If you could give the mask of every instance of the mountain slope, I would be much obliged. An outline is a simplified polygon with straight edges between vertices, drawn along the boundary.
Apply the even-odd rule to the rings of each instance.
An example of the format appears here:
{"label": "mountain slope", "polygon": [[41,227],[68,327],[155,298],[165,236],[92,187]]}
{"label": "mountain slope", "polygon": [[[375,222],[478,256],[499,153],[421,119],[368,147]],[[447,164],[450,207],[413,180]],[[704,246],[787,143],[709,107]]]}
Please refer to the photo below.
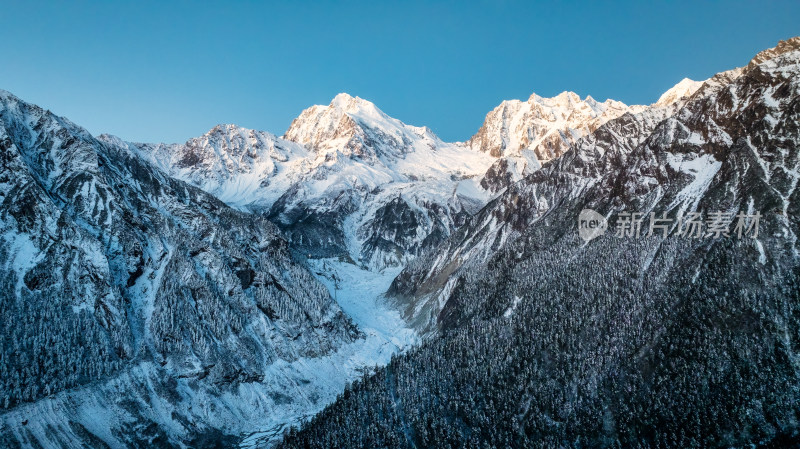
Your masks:
{"label": "mountain slope", "polygon": [[[486,262],[507,240],[515,238],[520,230],[528,226],[529,220],[577,199],[607,174],[628,163],[629,154],[649,137],[655,128],[682,108],[690,97],[672,96],[672,100],[642,108],[636,113],[629,112],[607,122],[592,133],[576,141],[568,152],[528,177],[547,181],[545,189],[538,185],[534,191],[523,190],[528,181],[508,185],[507,192],[473,217],[468,224],[437,248],[434,255],[413,261],[394,281],[388,294],[404,312],[406,318],[424,332],[435,329],[439,314],[459,277],[452,274],[460,269],[471,270]],[[719,86],[710,80],[705,84]]]}
{"label": "mountain slope", "polygon": [[[329,356],[358,340],[359,332],[329,295],[328,290],[290,256],[289,247],[275,226],[264,218],[239,212],[199,189],[169,177],[139,157],[136,150],[119,141],[99,141],[71,122],[0,90],[0,143],[4,160],[0,174],[0,303],[0,321],[3,325],[0,377],[3,413],[0,417],[0,445],[50,446],[159,444],[165,446],[187,444],[197,437],[226,438],[264,421],[264,414],[281,402],[286,407],[300,399],[274,396],[288,388],[296,388],[303,373],[291,375],[292,363]],[[257,407],[245,400],[257,390],[264,399]],[[197,407],[225,406],[227,410],[210,413]],[[261,382],[278,373],[284,380]],[[247,421],[231,424],[232,415]]]}
{"label": "mountain slope", "polygon": [[[281,139],[269,133],[241,128],[235,125],[219,125],[200,137],[191,139],[184,144],[136,144],[132,147],[159,168],[176,178],[183,180],[208,192],[231,206],[241,209],[251,205],[270,204],[295,181],[295,172],[302,172],[302,159],[309,155],[303,147]],[[111,142],[115,141],[114,136],[102,135],[98,139]]]}
{"label": "mountain slope", "polygon": [[[677,113],[660,120],[630,114],[611,121],[549,164],[508,189],[449,239],[443,248],[415,262],[396,281],[393,293],[410,303],[410,312],[433,317],[437,335],[418,349],[404,355],[356,386],[298,432],[292,432],[281,447],[556,447],[777,447],[796,446],[800,440],[797,397],[800,390],[800,254],[797,247],[800,128],[800,38],[795,38],[757,56],[746,68],[724,73],[706,82]],[[732,219],[730,236],[687,233],[691,211],[709,217],[718,212],[741,216],[748,227],[760,212],[759,232],[738,236]],[[664,230],[638,237],[616,235],[624,212],[665,213],[672,219]],[[610,219],[608,233],[585,243],[576,232],[579,214],[588,207]]]}

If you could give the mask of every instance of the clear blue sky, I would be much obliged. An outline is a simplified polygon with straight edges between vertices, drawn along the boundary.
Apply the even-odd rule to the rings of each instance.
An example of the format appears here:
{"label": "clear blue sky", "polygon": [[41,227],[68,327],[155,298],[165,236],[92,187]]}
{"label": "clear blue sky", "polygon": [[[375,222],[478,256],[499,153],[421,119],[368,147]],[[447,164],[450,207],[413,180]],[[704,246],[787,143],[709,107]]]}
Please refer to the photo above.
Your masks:
{"label": "clear blue sky", "polygon": [[181,142],[205,132],[217,123],[231,123],[282,134],[299,111],[313,104],[327,104],[338,91],[370,99],[390,115],[414,125],[427,125],[446,140],[465,140],[478,129],[486,113],[504,99],[527,99],[532,92],[549,97],[567,89],[602,100],[612,98],[628,103],[650,103],[684,76],[698,80],[745,63],[757,52],[800,32],[800,1],[650,3],[645,1],[570,3],[494,1],[478,2],[225,2],[37,2],[4,0],[0,6],[0,87],[69,118],[96,134],[110,132],[128,140]]}

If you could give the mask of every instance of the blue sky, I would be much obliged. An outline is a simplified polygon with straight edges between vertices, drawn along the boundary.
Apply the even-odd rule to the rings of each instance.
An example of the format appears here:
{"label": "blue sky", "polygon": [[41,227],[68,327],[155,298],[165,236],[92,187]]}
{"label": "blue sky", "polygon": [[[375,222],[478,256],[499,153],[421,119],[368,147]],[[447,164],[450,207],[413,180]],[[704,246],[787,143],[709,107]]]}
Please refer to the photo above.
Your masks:
{"label": "blue sky", "polygon": [[0,10],[0,88],[66,116],[96,134],[108,132],[128,140],[180,142],[201,134],[218,123],[231,123],[282,134],[301,110],[313,104],[326,104],[340,91],[371,100],[387,113],[410,124],[429,126],[445,140],[465,140],[478,129],[486,113],[504,99],[527,99],[532,92],[551,97],[566,89],[601,100],[612,98],[628,103],[650,103],[684,76],[698,80],[745,63],[756,53],[800,32],[800,1],[735,2],[586,2],[331,2],[41,2],[4,0]]}

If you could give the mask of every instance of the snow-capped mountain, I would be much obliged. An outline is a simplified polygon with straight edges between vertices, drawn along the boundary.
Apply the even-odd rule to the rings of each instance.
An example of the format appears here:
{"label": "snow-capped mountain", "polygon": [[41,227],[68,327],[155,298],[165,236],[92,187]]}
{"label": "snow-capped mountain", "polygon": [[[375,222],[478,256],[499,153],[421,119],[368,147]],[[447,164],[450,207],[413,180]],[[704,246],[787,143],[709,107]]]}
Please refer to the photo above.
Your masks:
{"label": "snow-capped mountain", "polygon": [[488,113],[481,128],[467,143],[474,150],[491,154],[497,159],[481,180],[481,186],[492,192],[498,192],[540,168],[542,164],[559,156],[578,139],[588,134],[604,123],[627,112],[641,110],[638,106],[630,107],[618,101],[610,100],[601,103],[588,96],[583,100],[574,92],[563,92],[554,98],[545,98],[533,93],[526,102],[518,100],[507,100]]}
{"label": "snow-capped mountain", "polygon": [[[143,156],[172,175],[208,191],[236,208],[264,214],[278,225],[298,252],[315,257],[339,257],[373,269],[403,265],[422,252],[437,245],[504,188],[539,168],[541,163],[559,155],[566,146],[612,118],[649,108],[640,106],[629,107],[611,100],[600,103],[588,97],[584,100],[569,92],[548,100],[533,94],[528,102],[508,101],[489,113],[482,129],[467,143],[444,143],[426,127],[409,126],[385,114],[369,101],[339,93],[328,105],[313,105],[295,119],[283,137],[229,125],[218,126],[205,135],[182,144],[133,144]],[[685,96],[688,88],[682,84],[670,90],[678,93],[651,107],[674,111],[673,105]]]}
{"label": "snow-capped mountain", "polygon": [[621,102],[609,99],[601,103],[588,96],[583,100],[574,92],[564,92],[552,98],[543,98],[533,93],[525,103],[519,100],[507,100],[488,113],[481,128],[466,144],[477,151],[487,152],[498,158],[481,180],[481,186],[491,192],[498,192],[540,168],[542,164],[559,157],[580,139],[591,134],[605,123],[626,114],[636,114],[649,110],[660,110],[654,115],[673,112],[703,84],[685,78],[662,95],[657,102],[649,106],[636,105],[628,106]]}
{"label": "snow-capped mountain", "polygon": [[146,446],[194,446],[236,441],[246,434],[299,419],[329,403],[346,382],[361,374],[361,368],[389,357],[383,339],[363,334],[333,299],[328,289],[292,257],[289,246],[272,223],[260,216],[237,211],[202,190],[172,178],[142,159],[137,148],[108,136],[101,141],[69,121],[0,90],[0,144],[3,161],[0,170],[0,314],[2,324],[0,352],[0,447]]}
{"label": "snow-capped mountain", "polygon": [[492,156],[473,151],[464,145],[443,142],[427,128],[410,126],[388,116],[368,101],[341,93],[327,106],[312,106],[295,119],[283,138],[230,125],[218,126],[205,135],[181,145],[132,144],[143,156],[172,175],[210,192],[237,208],[265,214],[281,228],[297,251],[315,257],[341,257],[372,268],[401,265],[424,249],[433,247],[488,201],[490,195],[477,184],[493,160]]}
{"label": "snow-capped mountain", "polygon": [[[800,326],[800,189],[800,38],[793,38],[757,55],[746,67],[721,73],[685,94],[677,111],[657,107],[612,119],[570,147],[564,154],[508,188],[431,253],[416,259],[395,279],[391,294],[419,326],[434,329],[426,344],[394,360],[285,440],[282,448],[363,447],[676,447],[796,447],[800,433],[798,414]],[[586,208],[608,221],[607,232],[587,242],[579,236],[579,219]],[[635,217],[623,214],[643,214],[638,233]]]}
{"label": "snow-capped mountain", "polygon": [[595,130],[602,124],[627,112],[641,109],[641,107],[629,107],[621,102],[610,100],[601,103],[588,96],[583,100],[574,92],[563,92],[552,98],[545,98],[533,93],[526,102],[518,100],[507,100],[488,113],[481,128],[468,142],[471,147],[482,152],[487,152],[496,157],[519,157],[529,151],[541,163],[551,160],[561,155],[573,142]]}

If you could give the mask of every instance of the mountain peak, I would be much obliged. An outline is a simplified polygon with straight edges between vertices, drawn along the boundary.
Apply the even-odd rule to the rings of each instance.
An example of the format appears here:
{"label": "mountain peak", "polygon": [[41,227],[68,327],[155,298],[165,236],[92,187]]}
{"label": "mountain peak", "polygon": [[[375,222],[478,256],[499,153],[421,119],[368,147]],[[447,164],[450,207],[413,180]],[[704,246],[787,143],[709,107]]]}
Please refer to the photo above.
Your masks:
{"label": "mountain peak", "polygon": [[[583,104],[587,105],[594,111],[599,105],[621,107],[627,107],[625,104],[611,99],[607,99],[603,102],[598,101],[588,94],[585,99],[581,99],[580,95],[571,91],[564,91],[553,97],[543,97],[535,93],[531,94],[527,101],[530,104],[538,104],[550,108],[554,107],[571,108],[580,108]],[[502,102],[511,104],[517,100],[512,100]]]}
{"label": "mountain peak", "polygon": [[385,114],[370,101],[344,93],[337,94],[328,106],[317,105],[306,109],[293,121],[283,138],[300,144],[318,153],[340,152],[344,154],[359,157],[365,160],[375,160],[379,154],[399,157],[423,140],[438,140],[429,130],[407,125],[400,121]]}
{"label": "mountain peak", "polygon": [[775,47],[764,50],[756,54],[747,66],[754,66],[789,52],[793,51],[800,50],[800,36],[796,36],[788,39],[779,41]]}
{"label": "mountain peak", "polygon": [[563,91],[554,98],[562,102],[565,102],[569,104],[576,103],[581,101],[580,96],[574,92],[570,91]]}
{"label": "mountain peak", "polygon": [[220,123],[215,126],[208,131],[204,136],[209,136],[223,134],[228,134],[237,133],[241,131],[250,131],[249,129],[243,128],[237,125],[233,124],[228,124]]}
{"label": "mountain peak", "polygon": [[634,108],[617,101],[609,99],[601,103],[589,96],[583,100],[576,92],[564,91],[553,97],[546,98],[533,93],[526,102],[515,100],[504,101],[496,108],[488,113],[482,127],[467,143],[473,148],[488,153],[495,157],[519,157],[522,150],[532,150],[540,163],[557,157],[575,140],[589,133],[607,121],[617,117]]}
{"label": "mountain peak", "polygon": [[357,96],[352,96],[346,93],[338,93],[333,99],[327,108],[341,111],[348,114],[363,115],[375,118],[386,117],[386,115],[373,103]]}
{"label": "mountain peak", "polygon": [[545,105],[549,105],[557,103],[560,104],[568,104],[577,103],[581,101],[580,96],[574,92],[568,91],[564,91],[553,97],[543,97],[535,93],[532,93],[527,102],[532,104],[537,103]]}
{"label": "mountain peak", "polygon": [[366,101],[357,96],[351,96],[350,94],[342,92],[336,95],[332,100],[329,107],[333,107],[345,109],[351,105],[364,101]]}
{"label": "mountain peak", "polygon": [[703,85],[704,81],[695,81],[688,78],[683,78],[682,80],[662,94],[655,104],[659,106],[668,106],[673,104],[680,100],[691,96]]}
{"label": "mountain peak", "polygon": [[269,140],[274,140],[278,137],[268,131],[262,131],[244,127],[234,124],[219,123],[201,136],[189,140],[191,141],[204,138],[209,139],[217,139],[223,136],[228,139],[238,136],[255,138],[255,136],[262,136]]}

